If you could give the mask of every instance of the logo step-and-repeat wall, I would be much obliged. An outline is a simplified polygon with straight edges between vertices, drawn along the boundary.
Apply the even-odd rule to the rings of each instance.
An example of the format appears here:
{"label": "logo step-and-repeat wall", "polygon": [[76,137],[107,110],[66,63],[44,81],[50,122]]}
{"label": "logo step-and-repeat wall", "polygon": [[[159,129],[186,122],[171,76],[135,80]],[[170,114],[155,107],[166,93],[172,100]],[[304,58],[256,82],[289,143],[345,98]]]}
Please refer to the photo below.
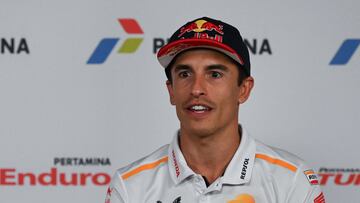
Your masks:
{"label": "logo step-and-repeat wall", "polygon": [[228,22],[239,28],[250,51],[255,87],[249,101],[240,108],[240,121],[253,137],[271,145],[291,151],[306,160],[319,174],[319,182],[322,186],[327,202],[359,202],[360,175],[359,148],[360,96],[358,92],[360,67],[360,17],[358,10],[360,3],[355,1],[318,1],[286,2],[274,1],[264,2],[242,1],[218,2],[214,1],[200,2],[193,1],[177,2],[160,1],[156,2],[110,1],[44,1],[36,0],[31,2],[5,1],[0,3],[0,203],[38,202],[104,202],[107,187],[116,169],[137,159],[170,142],[179,125],[174,110],[169,101],[165,85],[166,76],[156,59],[156,52],[166,44],[173,31],[186,22],[198,17],[209,16]]}

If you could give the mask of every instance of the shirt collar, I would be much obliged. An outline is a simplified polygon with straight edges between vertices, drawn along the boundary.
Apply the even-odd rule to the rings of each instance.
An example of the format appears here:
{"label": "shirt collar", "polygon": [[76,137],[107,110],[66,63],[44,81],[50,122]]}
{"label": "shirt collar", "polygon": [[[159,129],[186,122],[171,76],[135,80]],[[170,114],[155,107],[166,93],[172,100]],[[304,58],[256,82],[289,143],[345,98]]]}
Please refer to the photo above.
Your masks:
{"label": "shirt collar", "polygon": [[188,177],[196,174],[192,170],[187,164],[185,159],[180,149],[179,144],[179,130],[174,137],[171,143],[169,148],[168,155],[170,163],[168,164],[170,173],[170,175],[175,183],[176,184],[180,183],[181,182]]}
{"label": "shirt collar", "polygon": [[222,184],[230,184],[235,185],[240,184],[244,184],[250,181],[253,168],[255,159],[256,148],[256,144],[254,139],[248,135],[247,131],[239,125],[239,129],[241,129],[242,133],[241,140],[240,144],[233,157],[226,169],[224,174],[222,178]]}
{"label": "shirt collar", "polygon": [[[244,130],[239,124],[239,128],[242,131],[241,142],[232,159],[227,167],[223,176],[221,179],[222,184],[229,184],[233,185],[240,184],[244,184],[250,181],[255,158],[255,154],[256,146],[254,139],[249,136],[246,130]],[[188,166],[179,146],[179,132],[174,137],[171,143],[169,148],[168,155],[170,163],[168,164],[170,173],[170,175],[175,183],[176,184],[181,182],[188,177],[192,175],[196,175],[189,166]]]}

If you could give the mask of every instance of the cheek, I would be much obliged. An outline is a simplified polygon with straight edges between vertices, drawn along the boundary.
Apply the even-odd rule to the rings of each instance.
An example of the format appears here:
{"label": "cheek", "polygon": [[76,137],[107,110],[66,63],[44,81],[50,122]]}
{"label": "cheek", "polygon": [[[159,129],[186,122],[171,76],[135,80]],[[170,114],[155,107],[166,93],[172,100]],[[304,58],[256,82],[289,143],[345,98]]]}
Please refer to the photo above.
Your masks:
{"label": "cheek", "polygon": [[237,109],[239,104],[239,89],[237,88],[225,88],[221,91],[221,93],[216,95],[220,102],[221,100],[221,105],[223,109],[227,109],[229,111],[234,111],[234,109]]}
{"label": "cheek", "polygon": [[176,104],[180,104],[182,101],[186,99],[186,92],[184,88],[174,88],[173,91],[173,95],[172,93],[173,100]]}

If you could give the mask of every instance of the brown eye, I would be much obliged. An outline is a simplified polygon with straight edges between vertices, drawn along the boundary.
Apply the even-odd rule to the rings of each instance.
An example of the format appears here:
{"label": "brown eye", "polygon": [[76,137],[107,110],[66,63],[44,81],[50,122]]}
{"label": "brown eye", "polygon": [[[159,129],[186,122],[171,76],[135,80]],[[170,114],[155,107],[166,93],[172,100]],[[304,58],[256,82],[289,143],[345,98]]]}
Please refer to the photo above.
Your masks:
{"label": "brown eye", "polygon": [[211,73],[211,77],[214,78],[218,78],[222,77],[222,74],[218,72],[214,71],[212,72]]}
{"label": "brown eye", "polygon": [[190,73],[187,71],[183,71],[179,73],[179,77],[181,78],[185,78],[190,76]]}

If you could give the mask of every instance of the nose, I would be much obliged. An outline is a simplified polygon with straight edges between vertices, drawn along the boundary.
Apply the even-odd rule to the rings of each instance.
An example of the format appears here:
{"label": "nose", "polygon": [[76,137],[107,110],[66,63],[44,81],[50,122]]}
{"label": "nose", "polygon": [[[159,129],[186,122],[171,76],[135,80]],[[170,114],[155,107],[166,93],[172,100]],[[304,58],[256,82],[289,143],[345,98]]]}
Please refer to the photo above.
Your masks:
{"label": "nose", "polygon": [[191,95],[196,98],[198,98],[203,95],[206,95],[206,86],[205,82],[206,82],[204,78],[201,76],[195,76],[193,82],[191,91]]}

